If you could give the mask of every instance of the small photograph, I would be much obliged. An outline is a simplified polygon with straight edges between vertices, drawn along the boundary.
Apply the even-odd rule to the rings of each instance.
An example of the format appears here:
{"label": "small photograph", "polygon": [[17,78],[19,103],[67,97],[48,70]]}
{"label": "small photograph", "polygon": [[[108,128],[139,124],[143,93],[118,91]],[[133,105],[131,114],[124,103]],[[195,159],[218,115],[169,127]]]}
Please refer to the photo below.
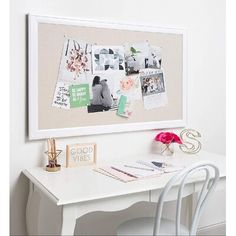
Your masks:
{"label": "small photograph", "polygon": [[148,42],[145,42],[141,43],[129,43],[125,45],[125,63],[126,75],[137,74],[138,74],[140,69],[143,69],[148,68],[148,62],[149,50],[149,46]]}
{"label": "small photograph", "polygon": [[91,92],[92,90],[90,104],[87,108],[88,109],[88,113],[98,112],[111,111],[117,110],[117,98],[114,97],[112,91],[111,86],[109,86],[108,79],[101,79],[101,77],[99,76],[94,76],[93,81],[92,79]]}
{"label": "small photograph", "polygon": [[122,46],[107,46],[93,45],[92,48],[92,58],[93,70],[93,74],[100,73],[107,73],[120,72],[124,71],[124,47]]}
{"label": "small photograph", "polygon": [[163,72],[162,70],[150,70],[148,69],[140,73],[144,75],[140,76],[143,99],[144,109],[148,110],[160,107],[166,106],[168,102],[167,92],[166,91]]}
{"label": "small photograph", "polygon": [[165,86],[164,82],[163,73],[159,73],[157,74],[153,74],[145,76],[141,76],[140,78],[141,82],[142,95],[145,96],[151,95],[153,94],[157,94],[165,92]]}
{"label": "small photograph", "polygon": [[151,46],[149,50],[148,63],[148,68],[159,69],[161,68],[162,58],[161,49],[162,48],[158,47]]}

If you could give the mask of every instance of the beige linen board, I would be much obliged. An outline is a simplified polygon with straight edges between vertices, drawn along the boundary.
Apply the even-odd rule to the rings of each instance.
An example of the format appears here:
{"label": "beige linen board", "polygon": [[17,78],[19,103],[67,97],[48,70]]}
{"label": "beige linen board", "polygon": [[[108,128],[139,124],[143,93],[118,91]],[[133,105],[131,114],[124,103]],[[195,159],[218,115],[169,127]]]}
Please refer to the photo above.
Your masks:
{"label": "beige linen board", "polygon": [[[38,27],[38,125],[39,129],[52,129],[78,127],[89,126],[118,124],[142,122],[158,121],[179,120],[183,119],[183,39],[183,35],[166,33],[136,31],[119,29],[113,29],[68,25],[44,23],[40,23]],[[148,40],[150,44],[162,47],[162,65],[164,69],[165,80],[168,99],[168,104],[164,107],[157,108],[150,110],[146,110],[141,101],[135,103],[134,114],[129,118],[125,118],[117,116],[115,111],[92,113],[87,113],[87,108],[75,108],[67,110],[52,107],[52,101],[55,87],[57,80],[60,62],[64,39],[64,36],[102,45],[121,45],[127,42],[142,42]]]}

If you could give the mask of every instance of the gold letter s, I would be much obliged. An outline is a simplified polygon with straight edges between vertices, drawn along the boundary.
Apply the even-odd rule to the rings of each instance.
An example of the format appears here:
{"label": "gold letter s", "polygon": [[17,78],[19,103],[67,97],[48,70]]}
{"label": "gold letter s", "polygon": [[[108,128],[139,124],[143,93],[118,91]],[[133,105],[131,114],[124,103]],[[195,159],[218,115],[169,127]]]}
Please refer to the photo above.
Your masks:
{"label": "gold letter s", "polygon": [[[200,151],[201,147],[201,143],[195,138],[197,137],[201,137],[201,135],[198,131],[191,129],[184,129],[180,134],[181,139],[183,142],[183,144],[178,147],[182,150],[182,151],[190,154],[194,154]],[[195,142],[190,142],[192,139]],[[190,141],[189,140],[190,138]]]}

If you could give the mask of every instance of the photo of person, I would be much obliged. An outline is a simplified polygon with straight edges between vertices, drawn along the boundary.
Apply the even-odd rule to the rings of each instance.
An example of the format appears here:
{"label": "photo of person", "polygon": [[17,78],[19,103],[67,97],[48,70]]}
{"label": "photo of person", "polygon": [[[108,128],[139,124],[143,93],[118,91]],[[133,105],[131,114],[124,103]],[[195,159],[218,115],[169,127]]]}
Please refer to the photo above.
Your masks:
{"label": "photo of person", "polygon": [[146,74],[140,77],[142,94],[143,98],[143,104],[145,109],[148,110],[165,106],[168,104],[168,100],[165,81],[164,78],[163,71],[159,70],[156,70],[152,71],[147,71],[145,72]]}
{"label": "photo of person", "polygon": [[147,76],[145,76],[141,77],[141,81],[142,95],[145,96],[154,94],[161,93],[165,92],[165,87],[164,82],[163,73],[157,73],[159,74],[154,74]]}
{"label": "photo of person", "polygon": [[88,113],[99,112],[107,111],[113,108],[114,101],[113,100],[113,96],[110,90],[106,79],[101,80],[100,76],[96,76],[93,78],[92,87],[92,98],[90,102],[90,104],[92,105],[88,106]]}
{"label": "photo of person", "polygon": [[162,58],[161,49],[160,47],[156,47],[152,46],[153,47],[150,47],[149,51],[148,64],[148,68],[160,69],[161,68]]}
{"label": "photo of person", "polygon": [[100,83],[100,78],[99,76],[95,76],[93,80],[92,89],[93,99],[92,97],[91,104],[94,105],[102,105],[102,95],[101,97],[102,89],[102,85]]}
{"label": "photo of person", "polygon": [[109,88],[107,82],[107,80],[101,80],[100,84],[102,85],[102,104],[103,106],[111,108],[111,107],[113,103],[112,96]]}

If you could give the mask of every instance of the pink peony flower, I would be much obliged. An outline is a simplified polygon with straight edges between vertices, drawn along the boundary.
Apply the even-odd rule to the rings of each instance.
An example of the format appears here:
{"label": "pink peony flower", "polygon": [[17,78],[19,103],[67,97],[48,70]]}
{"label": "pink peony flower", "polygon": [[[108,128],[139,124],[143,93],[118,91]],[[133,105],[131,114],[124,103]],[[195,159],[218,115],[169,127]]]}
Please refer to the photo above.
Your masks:
{"label": "pink peony flower", "polygon": [[175,142],[179,144],[182,144],[182,142],[178,135],[175,134],[170,132],[162,132],[158,134],[157,134],[155,138],[155,141],[157,141],[161,142],[165,144],[170,144],[171,142]]}

